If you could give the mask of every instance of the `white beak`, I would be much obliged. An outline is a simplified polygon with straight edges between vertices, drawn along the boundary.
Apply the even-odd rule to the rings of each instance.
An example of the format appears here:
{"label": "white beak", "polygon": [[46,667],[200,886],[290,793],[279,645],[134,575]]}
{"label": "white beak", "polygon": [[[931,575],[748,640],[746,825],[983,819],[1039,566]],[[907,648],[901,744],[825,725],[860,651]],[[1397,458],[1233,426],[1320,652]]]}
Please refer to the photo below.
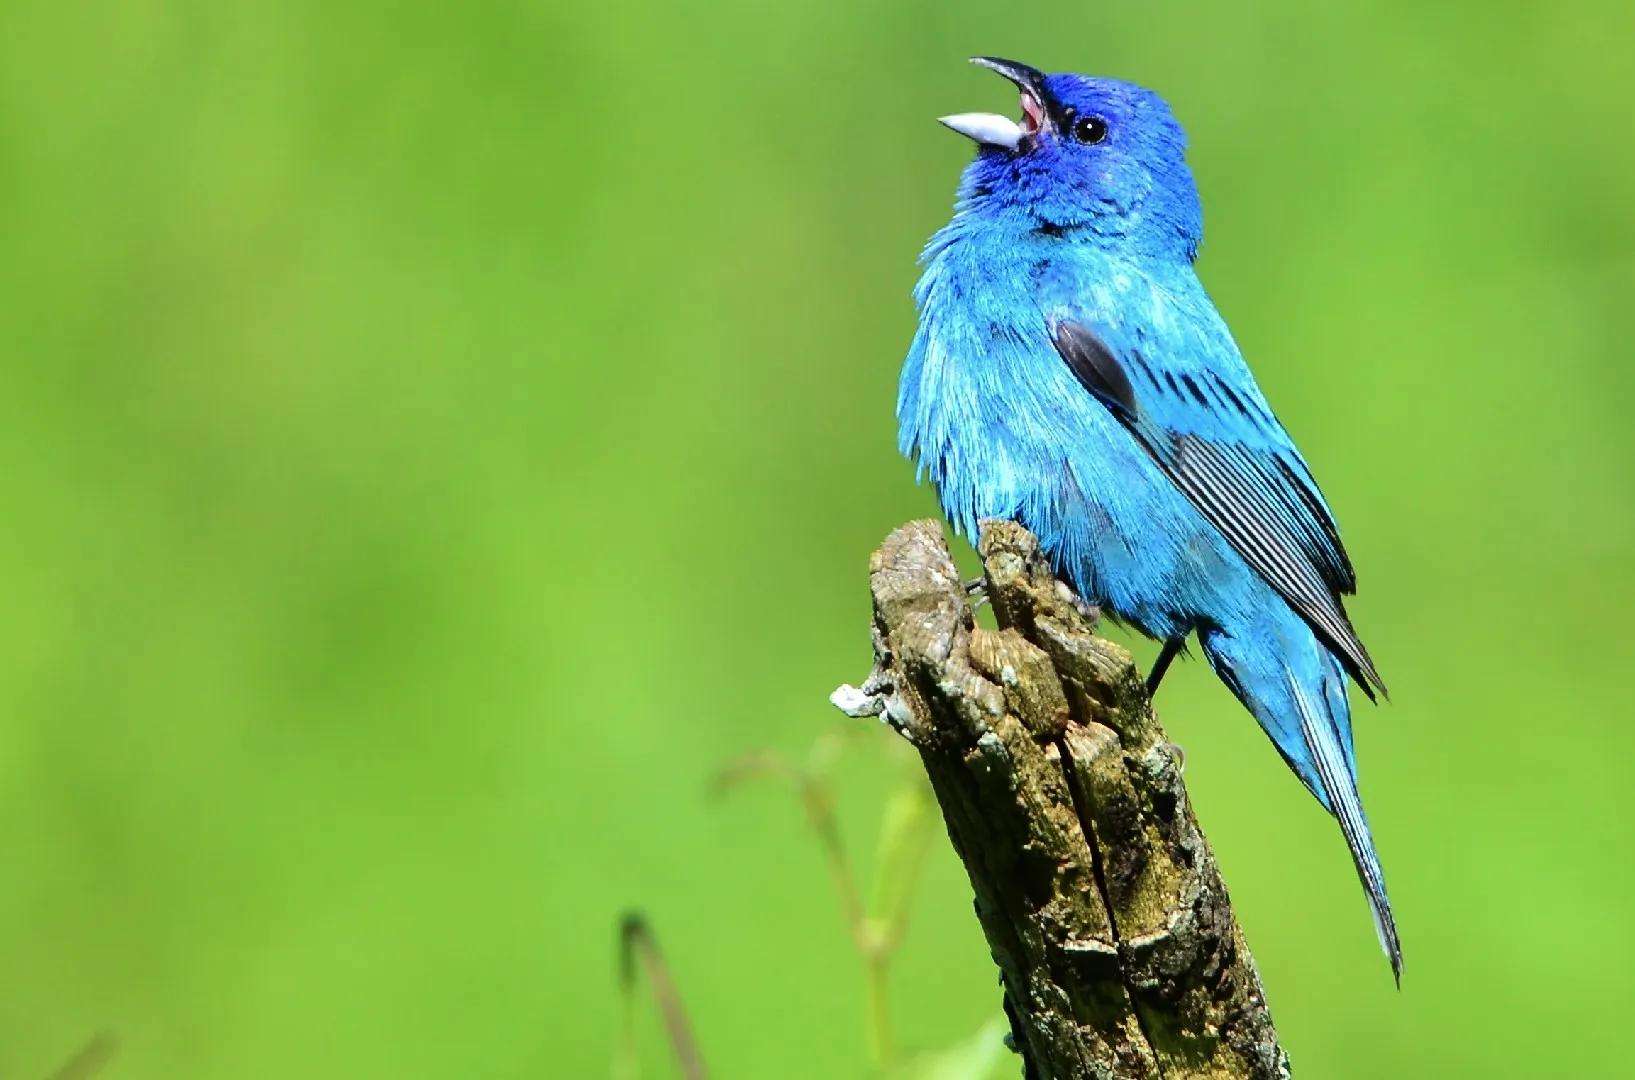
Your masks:
{"label": "white beak", "polygon": [[1022,127],[1008,117],[985,113],[968,113],[941,117],[938,121],[951,129],[981,144],[1015,150],[1024,135]]}

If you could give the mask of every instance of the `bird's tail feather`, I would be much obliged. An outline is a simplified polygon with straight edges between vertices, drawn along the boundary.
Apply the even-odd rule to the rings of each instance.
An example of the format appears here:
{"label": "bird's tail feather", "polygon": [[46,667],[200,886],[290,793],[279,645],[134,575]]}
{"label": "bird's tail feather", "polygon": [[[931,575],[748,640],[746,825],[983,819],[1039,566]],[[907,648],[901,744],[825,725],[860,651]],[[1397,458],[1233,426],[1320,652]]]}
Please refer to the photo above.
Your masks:
{"label": "bird's tail feather", "polygon": [[1381,868],[1366,817],[1362,808],[1353,772],[1349,766],[1334,723],[1327,708],[1319,707],[1291,671],[1286,673],[1288,685],[1300,715],[1301,732],[1311,756],[1331,810],[1339,822],[1357,871],[1366,893],[1379,942],[1391,964],[1394,978],[1400,986],[1402,958],[1400,943]]}
{"label": "bird's tail feather", "polygon": [[1377,934],[1399,985],[1402,962],[1401,948],[1381,868],[1357,789],[1344,678],[1335,662],[1304,626],[1274,624],[1233,636],[1217,629],[1200,635],[1200,643],[1213,668],[1261,724],[1293,770],[1338,820],[1366,895]]}

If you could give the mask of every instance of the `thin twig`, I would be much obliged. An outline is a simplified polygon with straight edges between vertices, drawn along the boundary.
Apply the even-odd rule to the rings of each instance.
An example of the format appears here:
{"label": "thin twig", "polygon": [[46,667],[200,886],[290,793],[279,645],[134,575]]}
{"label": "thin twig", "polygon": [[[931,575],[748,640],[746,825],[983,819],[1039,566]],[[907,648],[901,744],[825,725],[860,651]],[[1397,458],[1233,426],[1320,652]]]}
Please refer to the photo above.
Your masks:
{"label": "thin twig", "polygon": [[47,1080],[87,1080],[98,1073],[109,1063],[116,1053],[118,1044],[114,1035],[108,1031],[101,1031],[92,1036],[73,1056],[49,1076]]}
{"label": "thin twig", "polygon": [[706,1080],[707,1074],[677,989],[645,918],[640,912],[630,912],[622,919],[620,935],[620,959],[621,979],[626,1005],[626,1028],[622,1051],[615,1061],[615,1076],[634,1077],[634,1003],[636,999],[638,974],[644,975],[664,1022],[674,1056],[686,1080]]}

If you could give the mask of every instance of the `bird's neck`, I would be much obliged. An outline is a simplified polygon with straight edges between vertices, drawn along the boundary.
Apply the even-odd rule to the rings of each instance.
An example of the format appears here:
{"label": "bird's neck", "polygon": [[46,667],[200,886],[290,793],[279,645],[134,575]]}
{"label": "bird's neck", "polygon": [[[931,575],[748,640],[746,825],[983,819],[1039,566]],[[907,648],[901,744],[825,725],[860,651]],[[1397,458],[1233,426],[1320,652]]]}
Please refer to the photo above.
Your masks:
{"label": "bird's neck", "polygon": [[1082,186],[1044,180],[1025,171],[996,172],[996,159],[983,153],[963,174],[957,197],[955,216],[948,229],[1000,243],[1031,242],[1034,238],[1096,248],[1116,259],[1161,265],[1167,263],[1189,264],[1196,258],[1202,231],[1194,187],[1184,186],[1185,197],[1156,195],[1153,191],[1124,191],[1120,200],[1097,198],[1097,193]]}
{"label": "bird's neck", "polygon": [[1126,268],[1156,279],[1192,274],[1196,248],[1188,239],[1167,228],[1150,228],[1139,219],[1105,217],[1091,214],[1078,217],[1042,216],[1030,208],[961,202],[952,220],[933,238],[926,255],[944,247],[966,247],[1037,263],[1059,259],[1073,262],[1089,259],[1099,264]]}

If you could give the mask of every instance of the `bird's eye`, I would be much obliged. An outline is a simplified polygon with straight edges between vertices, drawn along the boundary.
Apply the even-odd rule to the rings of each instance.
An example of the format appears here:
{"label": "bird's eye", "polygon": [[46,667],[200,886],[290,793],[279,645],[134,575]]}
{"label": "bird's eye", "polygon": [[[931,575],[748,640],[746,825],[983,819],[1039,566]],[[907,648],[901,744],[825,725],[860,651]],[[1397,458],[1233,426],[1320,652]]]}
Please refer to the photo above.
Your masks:
{"label": "bird's eye", "polygon": [[1107,138],[1108,128],[1105,120],[1097,116],[1087,116],[1077,120],[1073,127],[1074,137],[1081,143],[1092,145],[1102,143]]}

